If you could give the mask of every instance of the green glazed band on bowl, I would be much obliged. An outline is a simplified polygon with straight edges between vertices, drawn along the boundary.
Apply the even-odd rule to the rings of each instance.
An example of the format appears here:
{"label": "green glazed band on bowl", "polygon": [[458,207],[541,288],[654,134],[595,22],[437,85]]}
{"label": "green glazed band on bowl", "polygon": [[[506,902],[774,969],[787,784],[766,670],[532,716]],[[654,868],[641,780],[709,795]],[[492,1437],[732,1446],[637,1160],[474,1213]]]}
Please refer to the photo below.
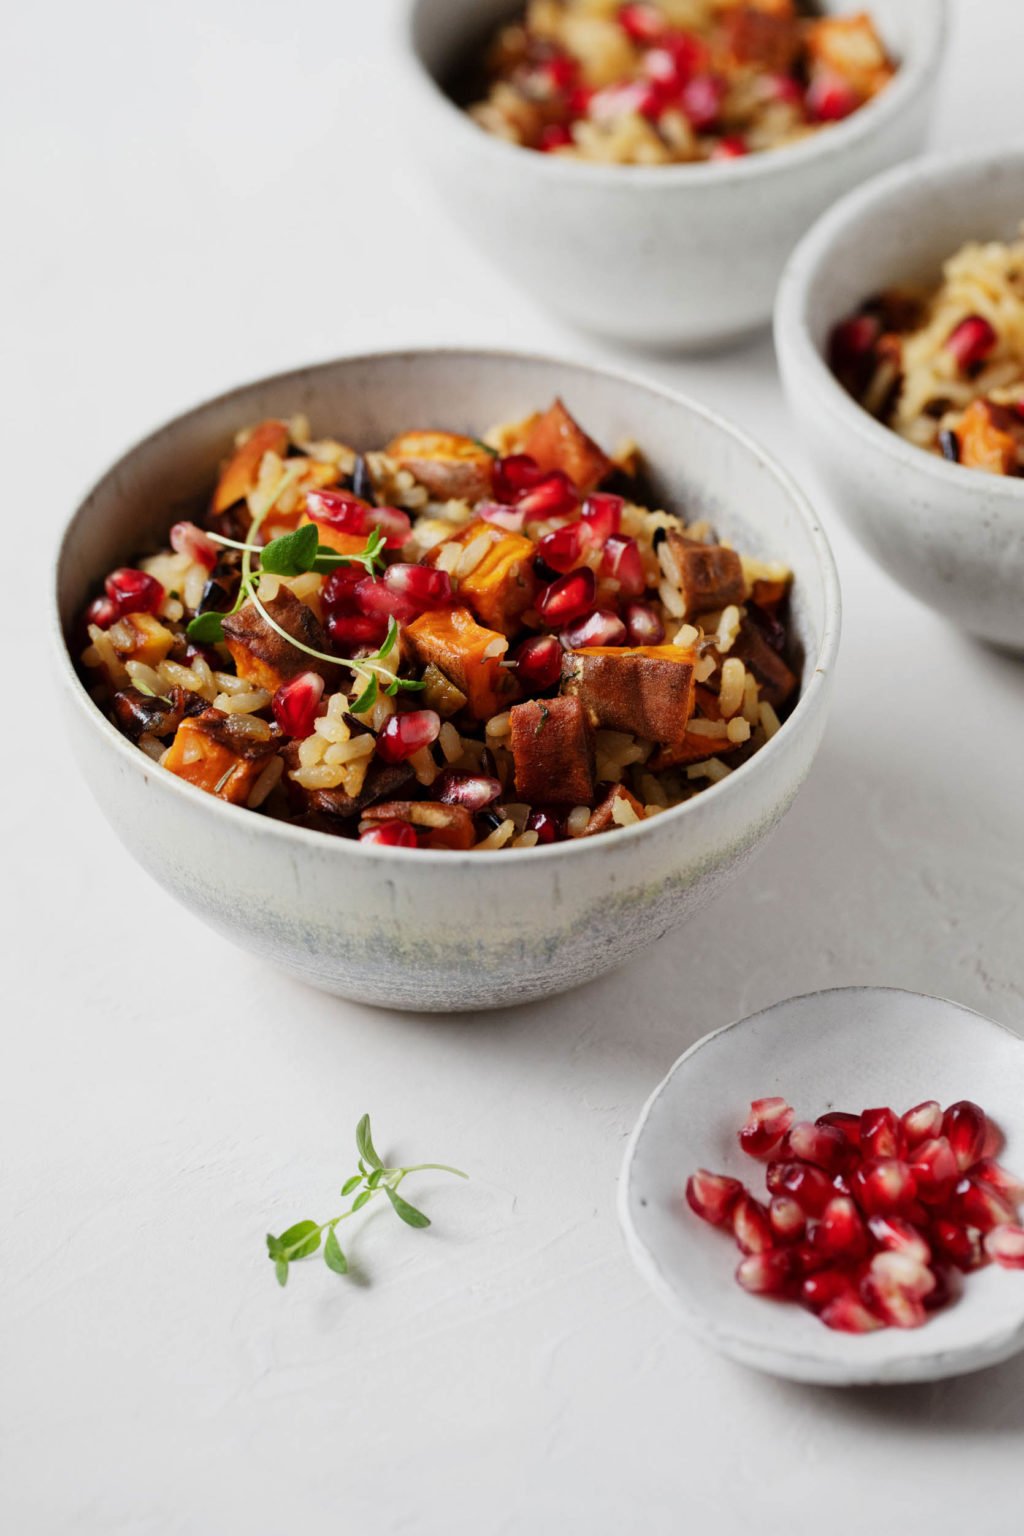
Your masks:
{"label": "green glazed band on bowl", "polygon": [[[831,552],[810,505],[788,478],[752,441],[698,405],[629,378],[540,358],[491,352],[438,350],[351,358],[294,371],[236,389],[178,418],[139,444],[106,474],[71,517],[58,557],[54,617],[65,717],[81,770],[116,834],[142,865],[179,900],[229,940],[323,990],[379,1005],[429,1012],[507,1006],[569,989],[612,968],[681,923],[745,864],[793,801],[821,740],[839,636],[840,598]],[[801,698],[780,731],[748,762],[689,802],[613,835],[520,850],[455,852],[369,846],[274,820],[219,800],[161,769],[113,728],[80,682],[65,638],[95,582],[146,544],[161,544],[172,521],[194,514],[236,432],[257,419],[306,413],[316,431],[342,432],[356,447],[378,443],[413,423],[478,434],[497,421],[516,419],[556,395],[605,442],[631,437],[641,444],[659,502],[710,518],[720,535],[760,558],[784,560],[793,572],[792,625],[801,653]]]}

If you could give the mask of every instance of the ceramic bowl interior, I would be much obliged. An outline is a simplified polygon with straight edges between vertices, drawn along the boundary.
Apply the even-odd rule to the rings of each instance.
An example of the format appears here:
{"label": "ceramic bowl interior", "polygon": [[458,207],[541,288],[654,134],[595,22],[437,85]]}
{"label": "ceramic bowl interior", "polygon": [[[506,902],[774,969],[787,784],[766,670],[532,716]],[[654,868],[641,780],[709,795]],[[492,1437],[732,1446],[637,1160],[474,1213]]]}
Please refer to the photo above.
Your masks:
{"label": "ceramic bowl interior", "polygon": [[880,988],[848,988],[791,999],[706,1037],[681,1057],[647,1104],[631,1137],[620,1183],[620,1214],[631,1253],[646,1279],[694,1333],[720,1352],[744,1364],[790,1379],[839,1385],[931,1380],[996,1363],[1024,1347],[1024,1275],[992,1266],[967,1277],[960,1298],[915,1331],[889,1329],[863,1336],[834,1333],[799,1306],[748,1295],[732,1279],[739,1257],[731,1237],[696,1218],[683,1199],[685,1180],[698,1166],[740,1178],[759,1198],[764,1192],[764,1166],[742,1153],[735,1135],[753,1098],[781,1094],[805,1120],[832,1109],[852,1111],[887,1104],[901,1112],[930,1097],[946,1104],[968,1097],[981,1104],[1006,1136],[1001,1162],[1024,1170],[1024,1042],[1009,1030],[952,1002]]}

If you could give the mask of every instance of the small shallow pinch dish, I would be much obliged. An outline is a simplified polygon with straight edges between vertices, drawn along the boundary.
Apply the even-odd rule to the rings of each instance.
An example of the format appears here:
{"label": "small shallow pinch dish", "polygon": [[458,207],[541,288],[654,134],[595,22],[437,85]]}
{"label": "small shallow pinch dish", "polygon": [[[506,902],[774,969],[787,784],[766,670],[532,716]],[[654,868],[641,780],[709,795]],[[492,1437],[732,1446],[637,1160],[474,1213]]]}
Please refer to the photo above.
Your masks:
{"label": "small shallow pinch dish", "polygon": [[[870,10],[900,67],[890,85],[862,110],[790,147],[722,162],[659,166],[608,165],[566,159],[509,144],[480,128],[445,90],[453,73],[517,8],[514,0],[404,0],[401,46],[406,66],[402,80],[411,146],[449,214],[492,262],[549,311],[586,330],[641,347],[707,349],[733,340],[767,323],[784,261],[809,225],[844,192],[923,148],[945,44],[947,0],[872,0]],[[860,0],[824,0],[826,13],[864,9]]]}
{"label": "small shallow pinch dish", "polygon": [[785,393],[820,475],[847,523],[869,554],[909,592],[973,636],[1009,650],[1024,651],[1024,481],[951,464],[906,441],[863,409],[831,373],[826,356],[831,327],[885,287],[938,282],[943,262],[969,240],[1015,239],[1024,210],[1024,146],[996,153],[933,157],[892,170],[849,195],[819,221],[798,247],[783,277],[776,308],[775,341]]}
{"label": "small shallow pinch dish", "polygon": [[736,1134],[752,1099],[779,1094],[795,1107],[798,1118],[886,1104],[902,1111],[930,1097],[948,1103],[967,1097],[981,1104],[1005,1135],[1001,1163],[1024,1169],[1024,1040],[1006,1028],[953,1002],[891,989],[852,986],[790,999],[704,1037],[681,1056],[646,1105],[628,1143],[619,1188],[619,1214],[631,1256],[644,1277],[696,1336],[727,1357],[772,1375],[810,1383],[845,1386],[937,1380],[994,1365],[1024,1348],[1024,1274],[993,1265],[965,1277],[963,1295],[920,1328],[853,1335],[832,1331],[799,1305],[748,1295],[732,1279],[740,1256],[730,1234],[710,1227],[690,1211],[682,1194],[688,1175],[699,1167],[731,1175],[762,1191],[764,1167],[741,1152]]}
{"label": "small shallow pinch dish", "polygon": [[[70,519],[57,561],[54,620],[65,716],[81,771],[118,836],[146,870],[205,922],[239,945],[325,991],[384,1006],[441,1011],[500,1007],[567,990],[607,971],[683,922],[741,869],[791,804],[811,765],[823,732],[839,637],[841,601],[831,553],[813,511],[799,490],[759,447],[715,415],[669,392],[615,374],[526,355],[437,349],[342,359],[242,386],[176,419],[135,447],[104,476]],[[358,447],[370,447],[409,427],[438,427],[478,435],[493,423],[518,419],[558,396],[600,442],[640,441],[650,467],[653,493],[665,505],[699,509],[727,537],[759,558],[784,560],[794,572],[792,618],[800,653],[801,697],[783,727],[751,760],[694,799],[649,821],[597,837],[529,849],[465,853],[373,847],[278,821],[225,803],[155,765],[110,724],[78,680],[65,639],[94,583],[141,548],[162,543],[172,521],[199,514],[221,458],[238,429],[264,418],[306,412],[316,431],[334,431]]]}

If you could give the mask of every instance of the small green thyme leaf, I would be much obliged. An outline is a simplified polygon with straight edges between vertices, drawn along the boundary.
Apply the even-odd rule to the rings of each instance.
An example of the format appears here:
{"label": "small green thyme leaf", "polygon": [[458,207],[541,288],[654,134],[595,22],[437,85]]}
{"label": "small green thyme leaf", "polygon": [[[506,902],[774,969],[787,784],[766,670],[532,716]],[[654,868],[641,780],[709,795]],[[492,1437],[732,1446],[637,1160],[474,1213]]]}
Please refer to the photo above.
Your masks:
{"label": "small green thyme leaf", "polygon": [[133,685],[137,691],[146,696],[170,706],[172,701],[165,696],[157,694],[151,687],[140,678],[133,679]]}
{"label": "small green thyme leaf", "polygon": [[385,1169],[381,1168],[376,1168],[370,1174],[367,1179],[367,1187],[372,1190],[378,1188],[384,1176]]}
{"label": "small green thyme leaf", "polygon": [[335,1273],[343,1275],[348,1272],[348,1263],[337,1239],[334,1229],[330,1227],[325,1241],[323,1253],[325,1263]]}
{"label": "small green thyme leaf", "polygon": [[216,612],[210,611],[193,617],[187,627],[187,633],[189,638],[204,644],[221,643],[224,639],[224,634],[222,621],[223,615]]}
{"label": "small green thyme leaf", "polygon": [[308,1256],[319,1248],[321,1237],[321,1227],[313,1220],[303,1220],[287,1229],[279,1238],[279,1254],[290,1261]]}
{"label": "small green thyme leaf", "polygon": [[370,676],[370,681],[358,697],[349,707],[351,713],[358,715],[371,709],[377,700],[378,694],[378,681],[376,673]]}
{"label": "small green thyme leaf", "polygon": [[288,1280],[289,1266],[289,1262],[286,1258],[280,1257],[275,1260],[275,1271],[278,1284],[282,1287],[286,1286]]}
{"label": "small green thyme leaf", "polygon": [[357,1149],[361,1158],[373,1168],[383,1168],[383,1163],[375,1148],[372,1138],[370,1118],[369,1114],[364,1114],[358,1123],[356,1131],[356,1139]]}
{"label": "small green thyme leaf", "polygon": [[474,437],[472,441],[480,448],[489,454],[493,458],[498,457],[497,450],[482,440]]}
{"label": "small green thyme leaf", "polygon": [[362,1175],[357,1173],[351,1176],[342,1186],[340,1192],[342,1196],[346,1196],[352,1192],[362,1181]]}
{"label": "small green thyme leaf", "polygon": [[271,541],[260,551],[260,567],[262,571],[285,576],[295,576],[312,570],[318,556],[319,537],[315,524],[309,523]]}
{"label": "small green thyme leaf", "polygon": [[389,1186],[385,1186],[385,1191],[396,1213],[405,1223],[416,1228],[424,1228],[431,1225],[429,1218],[402,1198],[396,1191]]}
{"label": "small green thyme leaf", "polygon": [[360,1209],[372,1198],[373,1191],[369,1189],[365,1189],[356,1197],[351,1208],[354,1212]]}
{"label": "small green thyme leaf", "polygon": [[397,622],[392,614],[389,618],[387,635],[377,654],[375,659],[382,661],[386,659],[392,652],[398,639],[399,629]]}

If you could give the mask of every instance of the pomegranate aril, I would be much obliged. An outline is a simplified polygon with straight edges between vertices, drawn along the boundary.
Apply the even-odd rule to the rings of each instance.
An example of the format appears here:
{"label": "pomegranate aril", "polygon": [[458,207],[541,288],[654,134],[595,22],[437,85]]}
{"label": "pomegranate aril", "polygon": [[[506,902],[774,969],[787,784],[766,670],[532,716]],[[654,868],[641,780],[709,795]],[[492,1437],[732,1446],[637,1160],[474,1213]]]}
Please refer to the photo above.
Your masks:
{"label": "pomegranate aril", "polygon": [[835,1196],[825,1207],[813,1237],[814,1244],[830,1255],[848,1262],[855,1262],[866,1254],[868,1247],[868,1233],[854,1200],[844,1196]]}
{"label": "pomegranate aril", "polygon": [[900,1291],[920,1300],[934,1289],[935,1279],[928,1264],[906,1253],[892,1250],[886,1250],[872,1257],[867,1274],[880,1291]]}
{"label": "pomegranate aril", "polygon": [[544,477],[544,472],[532,457],[524,454],[518,454],[495,459],[492,469],[492,487],[499,502],[515,503],[522,494],[536,486]]}
{"label": "pomegranate aril", "polygon": [[334,612],[328,614],[327,629],[331,640],[341,652],[356,648],[379,646],[386,639],[388,625],[385,617],[381,615],[367,615],[355,613]]}
{"label": "pomegranate aril", "polygon": [[417,564],[397,563],[386,568],[383,577],[386,587],[417,607],[422,612],[450,605],[454,597],[450,575],[447,571]]}
{"label": "pomegranate aril", "polygon": [[752,1294],[779,1296],[787,1293],[791,1286],[793,1272],[791,1255],[787,1250],[771,1249],[750,1254],[741,1261],[736,1271],[736,1279],[740,1286]]}
{"label": "pomegranate aril", "polygon": [[868,1215],[897,1213],[915,1198],[917,1190],[916,1180],[910,1166],[897,1159],[880,1159],[864,1163],[852,1176],[851,1185],[854,1196],[863,1211]]}
{"label": "pomegranate aril", "polygon": [[967,317],[957,325],[945,342],[946,350],[952,354],[959,368],[965,370],[982,362],[996,347],[998,340],[997,334],[989,321],[977,315]]}
{"label": "pomegranate aril", "polygon": [[805,96],[806,109],[811,120],[824,123],[841,121],[852,114],[861,104],[862,98],[840,75],[822,70],[812,79]]}
{"label": "pomegranate aril", "polygon": [[805,1277],[800,1286],[800,1299],[803,1305],[815,1313],[819,1313],[827,1306],[840,1298],[857,1299],[854,1285],[849,1275],[843,1269],[827,1268]]}
{"label": "pomegranate aril", "polygon": [[790,1196],[778,1195],[772,1197],[769,1207],[769,1219],[773,1232],[780,1241],[788,1243],[795,1242],[802,1238],[805,1232],[807,1223],[806,1215],[799,1203]]}
{"label": "pomegranate aril", "polygon": [[854,1148],[860,1148],[860,1116],[844,1112],[828,1112],[818,1117],[814,1124],[820,1127],[827,1127],[839,1130]]}
{"label": "pomegranate aril", "polygon": [[994,1228],[987,1233],[984,1239],[984,1250],[986,1255],[1004,1268],[1024,1270],[1024,1227],[1014,1223],[1006,1223]]}
{"label": "pomegranate aril", "polygon": [[538,521],[572,511],[578,506],[579,498],[574,484],[563,471],[553,471],[517,500],[527,521]]}
{"label": "pomegranate aril", "polygon": [[870,1159],[902,1159],[906,1149],[902,1126],[892,1109],[886,1107],[862,1111],[860,1122],[860,1144],[863,1155]]}
{"label": "pomegranate aril", "polygon": [[759,84],[765,99],[792,105],[802,104],[803,98],[799,83],[792,76],[783,74],[763,76]]}
{"label": "pomegranate aril", "polygon": [[525,513],[521,507],[509,506],[496,502],[478,502],[474,509],[475,516],[505,531],[517,533],[522,531],[525,520]]}
{"label": "pomegranate aril", "polygon": [[208,570],[213,570],[219,558],[219,547],[205,532],[194,523],[189,521],[175,523],[170,529],[169,540],[171,546],[175,551],[202,565]]}
{"label": "pomegranate aril", "polygon": [[835,1193],[832,1183],[825,1173],[813,1165],[790,1161],[770,1162],[767,1172],[767,1184],[771,1194],[788,1194],[797,1201],[808,1215],[814,1217],[819,1217]]}
{"label": "pomegranate aril", "polygon": [[563,648],[554,636],[537,636],[527,640],[516,650],[517,674],[522,684],[529,689],[544,691],[559,682],[562,670]]}
{"label": "pomegranate aril", "polygon": [[917,1183],[917,1197],[927,1205],[940,1205],[945,1203],[956,1184],[960,1171],[951,1144],[945,1136],[939,1136],[920,1143],[910,1154],[910,1164]]}
{"label": "pomegranate aril", "polygon": [[577,522],[557,529],[543,536],[537,543],[537,552],[548,567],[559,574],[567,574],[579,565],[588,541],[587,529],[583,523]]}
{"label": "pomegranate aril", "polygon": [[962,1100],[949,1106],[943,1115],[942,1133],[949,1141],[960,1169],[964,1172],[984,1155],[987,1132],[987,1121],[983,1110],[974,1101]]}
{"label": "pomegranate aril", "polygon": [[564,92],[572,86],[579,72],[579,62],[568,53],[554,53],[545,58],[538,67],[537,72],[551,89],[557,93]]}
{"label": "pomegranate aril", "polygon": [[441,723],[439,715],[430,709],[393,714],[385,723],[377,737],[376,746],[377,755],[385,762],[396,763],[406,761],[422,748],[432,745],[439,735]]}
{"label": "pomegranate aril", "polygon": [[781,1097],[771,1097],[752,1101],[748,1118],[738,1134],[741,1147],[749,1155],[762,1158],[772,1155],[793,1123],[795,1116],[794,1110]]}
{"label": "pomegranate aril", "polygon": [[740,1250],[748,1254],[765,1252],[775,1246],[775,1239],[767,1208],[745,1191],[737,1199],[732,1212],[733,1232]]}
{"label": "pomegranate aril", "polygon": [[602,577],[617,581],[623,597],[636,597],[643,593],[647,584],[639,548],[634,538],[613,534],[606,541],[600,569]]}
{"label": "pomegranate aril", "polygon": [[359,842],[381,846],[413,848],[419,846],[415,830],[409,823],[397,820],[379,823],[360,833]]}
{"label": "pomegranate aril", "polygon": [[966,1176],[956,1186],[950,1204],[951,1215],[966,1225],[974,1226],[984,1233],[997,1226],[1012,1223],[1016,1215],[1015,1209],[993,1186]]}
{"label": "pomegranate aril", "polygon": [[598,610],[582,618],[562,631],[560,637],[562,644],[567,648],[622,646],[626,644],[628,637],[626,626],[616,613],[606,610]]}
{"label": "pomegranate aril", "polygon": [[104,630],[109,629],[121,616],[120,606],[116,600],[104,595],[95,599],[89,605],[85,613],[85,621],[87,625],[95,625]]}
{"label": "pomegranate aril", "polygon": [[808,1276],[832,1270],[834,1262],[830,1255],[820,1248],[808,1237],[796,1244],[792,1250],[795,1271],[802,1276]]}
{"label": "pomegranate aril", "polygon": [[539,149],[543,152],[549,153],[573,144],[573,136],[567,125],[555,123],[545,125],[541,131],[538,143]]}
{"label": "pomegranate aril", "polygon": [[633,42],[642,44],[651,42],[660,37],[665,28],[665,18],[656,5],[637,3],[631,3],[620,6],[617,15],[617,21]]}
{"label": "pomegranate aril", "polygon": [[499,799],[502,793],[501,781],[490,776],[447,772],[439,782],[438,798],[442,803],[462,805],[475,814]]}
{"label": "pomegranate aril", "polygon": [[930,1231],[933,1247],[939,1255],[965,1273],[978,1268],[984,1263],[984,1255],[981,1232],[976,1228],[967,1226],[942,1217],[934,1223]]}
{"label": "pomegranate aril", "polygon": [[165,593],[162,584],[149,574],[136,568],[118,568],[108,575],[105,582],[106,595],[117,605],[120,616],[136,613],[156,614],[163,604]]}
{"label": "pomegranate aril", "polygon": [[923,1298],[923,1304],[926,1312],[936,1311],[947,1305],[954,1297],[954,1288],[950,1271],[942,1266],[937,1266],[933,1263],[930,1268],[935,1282],[934,1288]]}
{"label": "pomegranate aril", "polygon": [[630,602],[625,606],[624,614],[629,640],[633,645],[657,645],[663,643],[665,636],[664,624],[655,609],[644,603]]}
{"label": "pomegranate aril", "polygon": [[865,1306],[852,1287],[822,1307],[819,1314],[821,1321],[832,1330],[858,1334],[881,1330],[885,1326],[884,1322]]}
{"label": "pomegranate aril", "polygon": [[713,161],[722,161],[733,160],[744,157],[750,152],[749,147],[745,139],[738,135],[730,135],[719,140],[711,151],[709,159]]}
{"label": "pomegranate aril", "polygon": [[871,1235],[881,1248],[903,1254],[922,1264],[930,1263],[931,1247],[916,1226],[898,1217],[877,1215],[868,1218],[868,1228]]}
{"label": "pomegranate aril", "polygon": [[350,493],[336,490],[319,490],[306,493],[306,512],[314,522],[328,526],[337,531],[358,536],[366,536],[379,527],[389,549],[399,549],[406,542],[411,531],[411,521],[405,512],[393,507],[371,507]]}
{"label": "pomegranate aril", "polygon": [[550,622],[560,624],[567,623],[587,613],[593,606],[596,593],[596,581],[593,571],[588,567],[582,567],[561,577],[542,590],[537,601],[537,608],[542,617]]}
{"label": "pomegranate aril", "polygon": [[317,713],[324,690],[324,679],[317,673],[305,672],[287,681],[278,688],[271,701],[271,707],[276,723],[286,735],[295,738],[304,738],[312,734]]}
{"label": "pomegranate aril", "polygon": [[941,1106],[937,1100],[930,1100],[917,1105],[902,1116],[901,1123],[906,1145],[910,1150],[920,1143],[940,1137],[942,1130],[943,1114]]}
{"label": "pomegranate aril", "polygon": [[563,839],[563,830],[561,821],[554,813],[540,809],[534,809],[527,818],[526,829],[537,832],[539,844],[547,844]]}
{"label": "pomegranate aril", "polygon": [[716,76],[709,74],[698,74],[685,83],[679,97],[679,104],[694,129],[699,132],[712,127],[719,117],[725,92],[724,82]]}
{"label": "pomegranate aril", "polygon": [[327,578],[321,592],[321,600],[325,611],[329,613],[342,611],[355,612],[355,588],[366,576],[365,569],[360,565],[338,566]]}
{"label": "pomegranate aril", "polygon": [[737,1180],[727,1176],[714,1174],[701,1168],[687,1182],[685,1193],[688,1204],[699,1217],[713,1225],[721,1227],[728,1224],[737,1201],[744,1192],[742,1184]]}
{"label": "pomegranate aril", "polygon": [[418,604],[402,593],[392,588],[382,577],[365,577],[354,587],[353,594],[356,605],[363,614],[374,617],[393,618],[399,621],[406,622],[418,617],[423,610]]}
{"label": "pomegranate aril", "polygon": [[624,503],[621,497],[607,493],[594,493],[587,497],[582,506],[581,517],[589,532],[592,542],[599,547],[603,547],[611,536],[616,535],[620,532],[622,512]]}
{"label": "pomegranate aril", "polygon": [[971,1168],[970,1172],[973,1179],[991,1186],[1004,1198],[1015,1206],[1024,1202],[1024,1182],[1008,1170],[1002,1167],[995,1159],[987,1157],[974,1164]]}
{"label": "pomegranate aril", "polygon": [[780,1155],[783,1159],[794,1159],[814,1164],[833,1174],[839,1171],[849,1159],[851,1149],[842,1132],[832,1127],[819,1126],[808,1122],[798,1122],[791,1127],[782,1144]]}
{"label": "pomegranate aril", "polygon": [[908,1288],[896,1282],[884,1272],[876,1272],[875,1266],[879,1259],[892,1259],[900,1256],[888,1253],[876,1256],[861,1283],[861,1297],[866,1306],[887,1325],[900,1328],[915,1328],[923,1325],[926,1320],[923,1298],[934,1285],[934,1278],[921,1266],[913,1266],[932,1281],[932,1285],[917,1294],[916,1287]]}
{"label": "pomegranate aril", "polygon": [[833,371],[846,380],[855,380],[864,378],[871,368],[876,345],[881,335],[881,323],[877,316],[870,314],[860,314],[841,322],[833,328],[829,342],[829,362]]}

